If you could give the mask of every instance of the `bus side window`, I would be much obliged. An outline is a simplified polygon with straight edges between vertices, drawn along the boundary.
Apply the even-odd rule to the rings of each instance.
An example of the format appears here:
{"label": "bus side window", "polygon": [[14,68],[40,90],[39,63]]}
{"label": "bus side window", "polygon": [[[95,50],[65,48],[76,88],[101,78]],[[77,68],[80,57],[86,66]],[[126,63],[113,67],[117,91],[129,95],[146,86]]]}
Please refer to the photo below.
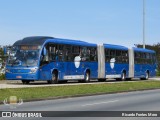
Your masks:
{"label": "bus side window", "polygon": [[73,61],[75,57],[80,56],[80,47],[78,46],[73,46],[72,49],[73,59]]}
{"label": "bus side window", "polygon": [[93,61],[97,61],[97,53],[96,48],[90,48],[90,60]]}
{"label": "bus side window", "polygon": [[49,56],[48,51],[49,51],[46,46],[43,48],[43,50],[41,56],[41,65],[45,64],[49,62]]}
{"label": "bus side window", "polygon": [[105,60],[106,62],[110,62],[110,49],[105,49]]}
{"label": "bus side window", "polygon": [[116,57],[116,51],[111,49],[110,52],[110,60]]}
{"label": "bus side window", "polygon": [[64,57],[63,55],[64,61],[73,61],[72,48],[72,46],[70,45],[65,45],[63,50],[64,52]]}
{"label": "bus side window", "polygon": [[57,61],[58,59],[58,50],[57,45],[52,45],[54,46],[50,46],[50,57],[49,55],[50,61]]}
{"label": "bus side window", "polygon": [[122,62],[124,63],[128,63],[128,51],[122,51]]}
{"label": "bus side window", "polygon": [[90,52],[89,48],[85,47],[82,47],[82,61],[90,61]]}
{"label": "bus side window", "polygon": [[136,64],[140,64],[140,53],[138,52],[136,52],[134,53],[135,57],[134,55],[135,63]]}
{"label": "bus side window", "polygon": [[120,50],[116,50],[116,63],[121,63],[122,61],[122,51]]}
{"label": "bus side window", "polygon": [[63,50],[64,52],[64,46],[63,45],[59,45],[59,50],[56,51],[56,53],[58,56],[59,57],[55,59],[58,59],[60,61],[64,61],[64,55]]}

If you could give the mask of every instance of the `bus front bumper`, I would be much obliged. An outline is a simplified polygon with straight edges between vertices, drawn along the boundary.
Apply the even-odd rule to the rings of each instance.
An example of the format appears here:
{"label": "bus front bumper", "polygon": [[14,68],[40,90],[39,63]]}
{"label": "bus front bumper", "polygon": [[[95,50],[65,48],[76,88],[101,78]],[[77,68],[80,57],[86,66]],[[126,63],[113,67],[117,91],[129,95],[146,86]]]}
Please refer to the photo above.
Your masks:
{"label": "bus front bumper", "polygon": [[13,74],[9,73],[6,73],[5,76],[6,80],[38,80],[38,75],[36,74],[15,74],[11,73]]}

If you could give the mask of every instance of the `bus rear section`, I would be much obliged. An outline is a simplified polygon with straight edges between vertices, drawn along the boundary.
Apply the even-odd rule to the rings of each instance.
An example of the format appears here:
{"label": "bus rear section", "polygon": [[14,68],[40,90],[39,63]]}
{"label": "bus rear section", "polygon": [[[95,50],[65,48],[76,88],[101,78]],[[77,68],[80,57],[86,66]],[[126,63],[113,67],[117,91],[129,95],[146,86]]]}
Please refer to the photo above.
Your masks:
{"label": "bus rear section", "polygon": [[130,49],[130,77],[138,78],[146,80],[150,77],[154,77],[156,74],[156,55],[155,51],[147,49],[139,48],[134,48]]}

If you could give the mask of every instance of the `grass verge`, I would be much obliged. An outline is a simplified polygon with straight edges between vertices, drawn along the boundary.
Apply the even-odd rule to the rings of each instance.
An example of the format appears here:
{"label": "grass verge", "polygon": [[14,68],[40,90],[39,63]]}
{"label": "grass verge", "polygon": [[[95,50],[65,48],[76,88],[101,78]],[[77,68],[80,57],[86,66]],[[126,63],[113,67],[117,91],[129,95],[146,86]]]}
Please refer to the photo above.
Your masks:
{"label": "grass verge", "polygon": [[18,96],[16,97],[21,98],[25,101],[27,100],[44,99],[60,97],[78,96],[81,95],[91,95],[95,94],[112,93],[118,92],[131,91],[138,90],[151,89],[160,88],[160,81],[138,81],[136,82],[129,82],[115,83],[111,83],[93,84],[78,85],[68,86],[59,86],[45,87],[27,88],[20,88],[4,89],[0,89],[0,104],[5,98],[9,98],[11,96]]}

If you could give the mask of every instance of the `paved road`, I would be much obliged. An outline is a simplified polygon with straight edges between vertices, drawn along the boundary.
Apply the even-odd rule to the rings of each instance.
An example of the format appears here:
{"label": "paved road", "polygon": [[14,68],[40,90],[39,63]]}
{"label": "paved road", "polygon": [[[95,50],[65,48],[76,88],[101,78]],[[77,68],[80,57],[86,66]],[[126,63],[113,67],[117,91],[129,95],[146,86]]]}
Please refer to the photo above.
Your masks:
{"label": "paved road", "polygon": [[[34,87],[39,87],[54,86],[61,86],[72,85],[91,84],[100,84],[103,82],[98,82],[95,80],[89,83],[80,83],[71,81],[71,82],[63,84],[47,84],[47,82],[45,81],[41,81],[31,82],[31,83],[27,85],[25,83],[25,85],[21,83],[23,82],[19,81],[13,81],[9,80],[11,81],[0,81],[0,89],[9,88],[19,88]],[[116,83],[121,82],[123,81],[110,80],[106,80],[108,81],[104,83]],[[150,78],[150,80],[160,80],[160,78]],[[127,81],[130,82],[135,82],[139,80],[140,79],[134,79],[131,81]]]}
{"label": "paved road", "polygon": [[[23,111],[160,111],[160,89],[156,89],[158,90],[152,90],[123,93],[113,94],[102,95],[92,96],[83,97],[71,98],[64,99],[50,100],[32,102],[28,102],[18,106],[14,109],[12,109],[8,106],[4,105],[0,105],[0,111],[8,111],[12,110]],[[102,119],[107,120],[105,119],[116,120],[153,120],[159,120],[160,118],[149,118],[151,117],[145,118],[124,118],[120,117],[122,118],[92,118],[91,120]],[[85,119],[85,118],[78,118],[76,118],[81,120]],[[65,119],[70,120],[73,118],[65,118]],[[63,119],[61,118],[57,118],[58,120]],[[90,118],[86,118],[88,119]]]}

